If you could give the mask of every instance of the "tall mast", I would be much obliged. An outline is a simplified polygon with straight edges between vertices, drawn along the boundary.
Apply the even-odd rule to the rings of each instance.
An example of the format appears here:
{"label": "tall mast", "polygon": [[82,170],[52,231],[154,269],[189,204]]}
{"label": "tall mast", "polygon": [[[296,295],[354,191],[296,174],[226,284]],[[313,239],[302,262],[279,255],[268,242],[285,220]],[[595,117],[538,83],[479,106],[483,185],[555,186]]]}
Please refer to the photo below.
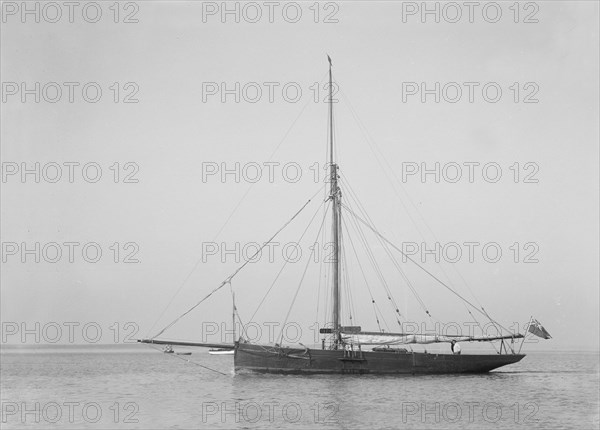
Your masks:
{"label": "tall mast", "polygon": [[338,185],[337,165],[335,164],[334,151],[333,111],[332,82],[332,61],[328,55],[329,67],[329,134],[330,152],[330,197],[333,202],[333,222],[332,226],[333,234],[334,253],[333,264],[333,316],[332,320],[333,324],[334,340],[334,349],[338,348],[340,340],[340,257],[339,234],[340,219],[341,215],[340,210],[340,206],[341,194]]}

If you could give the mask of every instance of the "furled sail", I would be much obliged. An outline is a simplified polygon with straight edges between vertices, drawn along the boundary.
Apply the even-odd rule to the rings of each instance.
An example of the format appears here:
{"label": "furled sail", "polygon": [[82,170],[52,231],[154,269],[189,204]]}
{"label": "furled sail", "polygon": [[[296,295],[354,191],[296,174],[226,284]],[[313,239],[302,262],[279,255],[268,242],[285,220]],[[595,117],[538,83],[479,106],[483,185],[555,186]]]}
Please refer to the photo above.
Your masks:
{"label": "furled sail", "polygon": [[342,332],[342,340],[346,343],[351,343],[365,345],[391,345],[414,344],[425,344],[449,342],[453,340],[458,342],[489,341],[521,338],[524,336],[519,334],[504,336],[488,336],[480,337],[453,335],[427,334],[384,333],[372,332],[350,333]]}

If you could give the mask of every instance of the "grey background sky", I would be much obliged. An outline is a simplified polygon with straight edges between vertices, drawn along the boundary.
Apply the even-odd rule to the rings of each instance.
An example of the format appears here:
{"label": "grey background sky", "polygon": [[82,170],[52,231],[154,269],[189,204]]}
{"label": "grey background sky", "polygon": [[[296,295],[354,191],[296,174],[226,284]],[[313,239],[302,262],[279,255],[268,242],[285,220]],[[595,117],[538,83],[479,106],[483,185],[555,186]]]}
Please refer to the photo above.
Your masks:
{"label": "grey background sky", "polygon": [[[24,104],[16,94],[2,103],[2,159],[3,163],[96,162],[103,167],[103,178],[90,184],[76,174],[74,183],[22,182],[17,174],[2,183],[2,242],[99,242],[104,253],[100,263],[86,263],[77,252],[73,263],[21,262],[19,256],[7,256],[2,268],[2,322],[97,321],[102,327],[134,321],[145,335],[202,254],[202,242],[211,241],[249,187],[248,182],[202,180],[202,163],[266,162],[270,159],[282,163],[293,161],[303,166],[303,179],[292,185],[276,174],[273,185],[264,180],[254,185],[216,241],[262,242],[318,189],[309,166],[324,160],[327,104],[312,102],[311,84],[325,79],[327,52],[333,57],[335,78],[344,93],[335,112],[340,165],[379,229],[396,242],[498,242],[506,253],[498,263],[460,261],[456,266],[486,310],[507,325],[526,322],[534,314],[555,338],[538,349],[598,349],[598,4],[594,2],[537,2],[539,23],[514,23],[510,3],[502,3],[503,19],[492,25],[476,12],[473,23],[422,22],[417,14],[403,23],[401,2],[339,2],[335,23],[316,23],[309,3],[302,3],[303,16],[298,23],[287,23],[276,10],[273,23],[221,22],[219,15],[203,18],[201,2],[138,2],[137,23],[115,23],[106,2],[101,21],[90,25],[76,11],[74,23],[22,22],[19,15],[4,16],[1,33],[3,83],[98,82],[104,93],[99,103],[86,103],[76,89],[74,102],[34,103],[30,96]],[[410,178],[397,194],[352,117],[345,96],[392,169],[400,176],[402,163],[497,162],[503,169],[503,178],[495,184],[482,180],[438,183]],[[474,102],[421,101],[417,95],[402,101],[402,82],[472,82],[496,82],[504,91],[499,103],[487,103],[477,91]],[[271,104],[265,94],[257,104],[212,96],[202,102],[205,83],[295,82],[304,90],[297,104],[284,101],[279,87]],[[216,286],[237,264],[212,258],[198,266],[161,321],[163,325]],[[281,264],[269,264],[252,270],[235,284],[241,314],[247,319]],[[464,320],[465,311],[416,273],[414,280],[432,310],[441,320]],[[227,321],[230,303],[225,292],[174,331],[174,336],[193,340],[200,320]],[[280,289],[261,320],[274,321],[283,318],[299,277],[290,276],[289,286]],[[140,264],[113,263],[113,243],[137,242]],[[514,242],[538,244],[537,264],[514,263],[509,248]],[[139,167],[138,183],[114,183],[110,165],[134,161]],[[292,318],[306,323],[314,316],[314,290],[303,288]],[[113,103],[110,84],[137,83],[139,104]],[[537,183],[514,182],[509,167],[516,162],[538,164]],[[513,102],[512,83],[536,82],[538,103]],[[423,320],[404,288],[397,291],[408,318]],[[448,263],[442,267],[461,292],[468,292]],[[366,316],[370,303],[355,303]]]}

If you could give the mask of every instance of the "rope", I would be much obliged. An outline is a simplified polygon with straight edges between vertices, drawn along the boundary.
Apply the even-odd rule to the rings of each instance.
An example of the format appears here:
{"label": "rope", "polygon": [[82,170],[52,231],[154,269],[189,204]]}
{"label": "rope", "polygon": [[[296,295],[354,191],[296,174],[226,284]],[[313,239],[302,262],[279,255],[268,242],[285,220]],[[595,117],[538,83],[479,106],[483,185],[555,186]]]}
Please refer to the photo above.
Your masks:
{"label": "rope", "polygon": [[[203,258],[198,259],[193,267],[183,281],[178,289],[173,295],[168,303],[152,326],[149,331],[151,332],[170,306],[174,300],[179,294],[199,265]],[[246,190],[234,208],[215,235],[212,241],[215,241],[219,236],[243,202],[255,184],[257,182],[253,182]],[[267,161],[271,161],[297,122],[300,118],[311,101],[309,98],[280,141],[272,152]],[[323,79],[321,77],[320,83]]]}
{"label": "rope", "polygon": [[[353,220],[356,229],[362,241],[363,245],[380,280],[385,290],[388,300],[394,312],[401,318],[403,318],[395,299],[389,287],[381,270],[377,264],[376,259],[360,226],[357,224],[355,218]],[[388,245],[378,237],[378,241],[409,288],[418,302],[425,314],[432,318],[425,304],[395,258],[391,252]],[[346,179],[344,177],[344,182],[350,191],[349,195],[355,202],[357,204],[363,215],[372,224],[373,222],[368,215],[363,207]],[[396,317],[397,324],[401,326],[401,321]]]}
{"label": "rope", "polygon": [[[340,86],[340,94],[344,99],[358,127],[386,178],[390,184],[394,192],[398,197],[407,214],[413,225],[422,238],[426,238],[415,221],[400,195],[395,185],[397,183],[400,189],[404,194],[412,207],[436,242],[439,242],[435,234],[406,190],[403,186],[396,173],[396,169],[393,169],[387,158],[379,147],[376,142],[371,136],[366,127],[359,117],[347,95]],[[482,305],[471,289],[469,285],[454,265],[451,266],[467,288],[474,300],[482,307]],[[452,284],[451,280],[442,267],[438,264],[442,270],[443,274],[448,279],[448,283]],[[391,173],[390,176],[379,158],[381,158]],[[495,325],[496,323],[486,312],[486,317]]]}
{"label": "rope", "polygon": [[[174,358],[177,358],[192,364],[194,364],[198,366],[216,373],[226,376],[230,376],[230,375],[203,365],[185,358],[176,354],[166,354]],[[161,349],[155,347],[150,344],[145,344],[149,347],[158,351],[163,352]]]}
{"label": "rope", "polygon": [[[279,277],[289,262],[289,259],[286,259],[282,267],[276,276],[271,285],[263,297],[261,301],[252,315],[249,321],[253,321],[255,316],[264,302],[266,298],[274,286]],[[298,243],[302,240],[309,228],[316,216],[321,207],[320,205],[317,210],[310,220],[307,226],[299,238]],[[327,213],[327,209],[324,214],[324,218]],[[323,204],[327,202],[323,202]]]}
{"label": "rope", "polygon": [[[483,328],[479,322],[475,317],[467,306],[463,302],[463,305],[469,314],[477,324],[483,334],[485,334]],[[499,353],[495,346],[492,342],[490,342],[497,354],[498,353]]]}
{"label": "rope", "polygon": [[[302,284],[311,261],[311,259],[315,251],[315,247],[313,247],[310,254],[306,264],[301,278],[293,298],[285,318],[280,332],[280,337],[279,335],[280,340],[279,344],[281,345],[283,340],[283,331],[284,329],[290,314],[299,292],[300,288]],[[320,234],[323,227],[326,217],[324,216],[316,236],[317,240]]]}
{"label": "rope", "polygon": [[151,338],[153,339],[159,336],[188,314],[225,285],[229,284],[234,277],[257,255],[261,252],[264,247],[268,244],[284,229],[301,213],[312,200],[315,195],[319,193],[321,190],[320,188],[278,231],[266,242],[245,262],[237,269],[217,287],[215,288],[201,300],[194,305],[169,324],[153,337]]}
{"label": "rope", "polygon": [[[373,227],[370,225],[363,219],[355,213],[347,206],[344,204],[341,205],[353,216],[372,231],[375,234],[386,242],[397,251],[435,280],[454,294],[462,300],[487,318],[493,321],[489,315],[485,311],[480,309],[458,293],[418,263],[386,238]],[[499,326],[505,330],[510,334],[510,331],[497,322],[494,322]]]}
{"label": "rope", "polygon": [[[373,310],[379,331],[381,331],[381,327],[377,311],[378,308],[374,298],[369,284],[355,247],[350,234],[348,234],[349,241],[353,250],[357,263],[367,287],[373,308]],[[349,231],[348,227],[344,218],[342,222],[347,231]],[[383,313],[382,316],[383,319]]]}

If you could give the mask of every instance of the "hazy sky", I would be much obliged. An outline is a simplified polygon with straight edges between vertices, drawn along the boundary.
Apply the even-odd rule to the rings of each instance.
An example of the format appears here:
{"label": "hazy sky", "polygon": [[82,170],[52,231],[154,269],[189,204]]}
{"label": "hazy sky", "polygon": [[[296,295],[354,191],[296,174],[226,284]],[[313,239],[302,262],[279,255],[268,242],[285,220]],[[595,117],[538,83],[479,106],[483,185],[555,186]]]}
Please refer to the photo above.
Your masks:
{"label": "hazy sky", "polygon": [[[58,12],[38,5],[40,16],[21,14],[21,3],[3,2],[1,40],[2,107],[2,320],[3,324],[95,323],[104,330],[103,343],[112,342],[112,325],[138,324],[139,336],[147,334],[173,295],[184,285],[153,331],[165,325],[214,288],[238,266],[232,256],[206,255],[207,243],[215,241],[218,247],[265,241],[319,189],[313,163],[324,164],[327,136],[327,105],[323,103],[328,53],[333,59],[335,81],[340,85],[335,122],[340,168],[378,228],[395,243],[453,243],[478,242],[472,263],[465,255],[458,263],[426,261],[428,269],[483,306],[504,325],[525,324],[533,314],[555,338],[531,348],[546,349],[599,349],[598,179],[598,2],[536,2],[515,12],[513,2],[498,2],[502,14],[494,24],[496,7],[474,9],[471,21],[466,6],[455,24],[456,11],[439,4],[440,22],[432,14],[421,16],[420,2],[383,2],[279,3],[271,12],[263,3],[239,4],[240,16],[220,14],[221,2],[143,2],[122,3],[118,15],[103,1],[101,17],[84,2],[74,10],[71,24],[67,7]],[[280,252],[273,260],[250,266],[234,282],[240,316],[248,320],[282,265]],[[405,272],[433,315],[443,321],[469,320],[465,307],[443,288],[408,266]],[[201,321],[229,321],[231,303],[227,288],[173,329],[172,338],[196,340]],[[283,321],[305,267],[297,262],[263,306],[258,321]],[[315,319],[317,295],[322,315],[325,293],[318,288],[318,266],[308,271],[289,320],[308,325]],[[381,263],[402,313],[411,321],[427,320],[412,294],[386,259]],[[375,329],[371,303],[359,272],[354,274],[353,313],[365,329]],[[272,184],[266,174],[252,186],[253,164],[237,183],[231,174],[221,181],[220,168],[274,161]],[[317,209],[322,193],[278,241],[295,241]],[[489,242],[503,251],[498,263],[487,262],[480,251]],[[370,285],[389,321],[393,320],[376,277]],[[408,175],[416,167],[433,169],[440,162],[442,177]],[[294,184],[282,165],[301,166],[302,177]],[[321,212],[305,236],[309,242],[316,237]],[[96,264],[85,260],[81,250],[86,246],[88,260],[101,248],[102,256]],[[33,174],[21,176],[23,166],[33,170],[40,163],[39,184]],[[503,170],[496,183],[491,180],[497,165]],[[52,263],[57,251],[52,243],[58,243],[63,256]],[[8,343],[20,343],[19,335],[7,336]],[[452,182],[458,164],[464,176]],[[469,163],[473,166],[473,182],[468,182]],[[422,101],[421,84],[430,91]],[[22,255],[22,243],[34,253]],[[55,182],[57,164],[63,175]],[[219,174],[206,175],[216,165]],[[103,172],[94,183],[98,165]],[[69,245],[75,251],[69,263]]]}

